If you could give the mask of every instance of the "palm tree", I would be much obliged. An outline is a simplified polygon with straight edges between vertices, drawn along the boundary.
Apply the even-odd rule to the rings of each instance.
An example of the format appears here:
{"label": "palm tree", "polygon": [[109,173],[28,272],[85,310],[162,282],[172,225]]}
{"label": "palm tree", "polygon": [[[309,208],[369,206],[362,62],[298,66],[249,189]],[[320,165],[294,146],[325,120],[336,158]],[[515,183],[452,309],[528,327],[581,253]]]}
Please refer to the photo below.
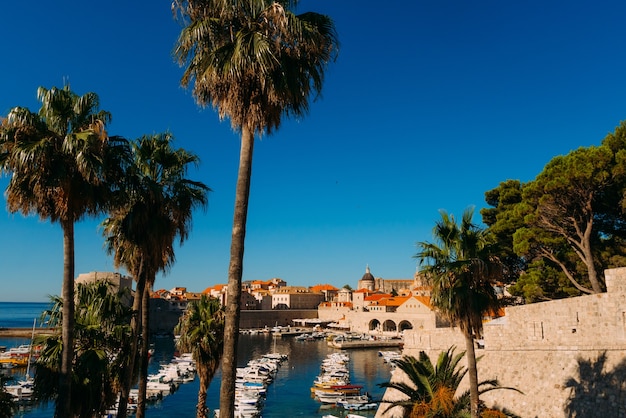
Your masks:
{"label": "palm tree", "polygon": [[470,388],[471,408],[471,418],[478,418],[479,392],[474,343],[474,337],[482,333],[482,323],[484,315],[498,310],[499,302],[492,285],[493,281],[501,272],[498,262],[489,256],[484,231],[472,223],[473,208],[469,208],[464,211],[461,224],[457,224],[453,216],[441,211],[441,220],[436,223],[432,234],[437,243],[417,242],[419,250],[415,257],[424,268],[425,277],[432,287],[431,302],[437,310],[454,324],[458,325],[465,337]]}
{"label": "palm tree", "polygon": [[[468,369],[458,365],[466,353],[455,354],[455,346],[445,351],[440,353],[436,364],[433,364],[430,358],[425,352],[421,351],[418,358],[411,356],[405,356],[396,362],[397,367],[406,375],[407,381],[386,382],[378,386],[394,389],[405,395],[405,399],[391,402],[385,411],[393,407],[400,406],[405,409],[405,415],[414,418],[443,418],[466,417],[470,409],[470,393],[466,391],[456,398],[455,395],[462,380],[467,373]],[[503,389],[495,379],[479,382],[479,390],[480,394],[497,389]]]}
{"label": "palm tree", "polygon": [[142,137],[131,142],[132,158],[126,172],[126,180],[116,206],[102,224],[107,250],[114,255],[115,267],[124,266],[137,281],[133,310],[136,316],[132,323],[134,337],[132,355],[126,367],[128,371],[120,397],[119,416],[125,416],[127,400],[136,367],[137,340],[141,334],[139,358],[140,379],[137,418],[145,415],[145,404],[149,335],[149,294],[158,272],[166,273],[175,261],[174,242],[177,236],[181,245],[187,238],[191,227],[192,213],[196,207],[205,207],[207,203],[207,193],[210,189],[202,183],[185,178],[189,165],[199,163],[198,156],[183,149],[172,148],[173,135],[167,133]]}
{"label": "palm tree", "polygon": [[220,399],[220,413],[227,418],[234,415],[234,393],[244,247],[252,165],[254,137],[270,133],[279,127],[283,115],[298,117],[308,112],[310,93],[320,94],[326,66],[336,55],[338,43],[333,21],[327,16],[310,12],[296,15],[287,9],[297,6],[298,0],[281,0],[270,2],[255,0],[244,2],[232,0],[174,0],[173,7],[176,16],[184,25],[176,44],[174,53],[180,65],[186,67],[181,82],[185,87],[193,82],[193,94],[200,105],[205,106],[209,104],[216,108],[221,119],[228,117],[234,130],[241,134],[241,145],[229,263],[224,350],[222,365],[222,381]]}
{"label": "palm tree", "polygon": [[224,340],[224,312],[219,300],[203,295],[200,300],[189,303],[186,311],[175,328],[175,333],[180,336],[177,342],[177,348],[183,352],[190,352],[196,362],[200,382],[196,418],[206,418],[208,411],[206,404],[208,387],[218,368],[222,356]]}
{"label": "palm tree", "polygon": [[49,90],[42,87],[38,88],[37,96],[42,105],[38,113],[33,113],[26,108],[16,107],[10,111],[0,130],[0,168],[3,172],[12,174],[6,192],[8,208],[11,212],[20,212],[25,215],[36,214],[42,219],[60,224],[63,231],[63,245],[64,263],[62,297],[66,302],[63,306],[63,353],[58,385],[59,389],[55,413],[56,417],[67,417],[71,404],[71,362],[73,357],[74,283],[74,224],[87,215],[96,215],[102,212],[109,198],[111,174],[116,168],[113,152],[120,138],[110,138],[104,128],[111,118],[108,112],[99,110],[99,98],[94,92],[79,97],[66,86],[62,89],[54,88]]}
{"label": "palm tree", "polygon": [[[76,291],[75,332],[75,344],[72,373],[73,380],[72,389],[72,405],[68,416],[72,416],[89,418],[102,416],[109,407],[115,403],[120,377],[122,360],[128,355],[130,331],[129,321],[131,312],[123,300],[128,296],[122,291],[117,291],[107,282],[97,282],[88,284],[78,284]],[[58,395],[55,384],[60,370],[62,345],[59,335],[40,337],[43,348],[37,363],[34,385],[37,399],[45,403]],[[51,309],[44,312],[42,319],[51,326],[62,326],[64,299],[57,297],[51,297],[52,305]]]}

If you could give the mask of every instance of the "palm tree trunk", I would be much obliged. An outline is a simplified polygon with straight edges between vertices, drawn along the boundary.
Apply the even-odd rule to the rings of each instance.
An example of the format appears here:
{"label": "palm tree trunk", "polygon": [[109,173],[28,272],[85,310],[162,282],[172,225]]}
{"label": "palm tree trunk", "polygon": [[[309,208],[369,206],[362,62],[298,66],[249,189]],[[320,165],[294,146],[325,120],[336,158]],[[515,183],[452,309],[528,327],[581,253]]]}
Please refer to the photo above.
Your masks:
{"label": "palm tree trunk", "polygon": [[478,412],[479,402],[478,380],[477,373],[477,365],[475,351],[474,340],[470,330],[469,332],[466,326],[463,331],[466,344],[467,362],[470,390],[470,398],[471,418],[479,418],[479,410]]}
{"label": "palm tree trunk", "polygon": [[[204,371],[197,373],[199,374],[200,386],[198,393],[197,413],[196,418],[206,418],[208,410],[206,405],[208,385],[208,380],[203,376],[205,375]],[[203,366],[197,365],[200,367],[207,367]]]}
{"label": "palm tree trunk", "polygon": [[242,132],[239,169],[236,190],[233,226],[231,245],[225,321],[224,338],[224,348],[222,360],[222,379],[220,391],[220,418],[232,418],[234,414],[235,387],[240,310],[241,286],[243,271],[244,246],[251,176],[254,139],[253,131],[247,126],[243,125]]}
{"label": "palm tree trunk", "polygon": [[63,239],[64,263],[62,297],[63,297],[62,320],[62,362],[61,366],[57,401],[55,411],[55,417],[59,418],[63,418],[71,416],[71,393],[72,367],[74,352],[74,270],[74,223],[70,221],[65,221],[61,223],[63,234]]}
{"label": "palm tree trunk", "polygon": [[132,338],[127,367],[123,370],[124,376],[123,386],[120,394],[120,398],[118,408],[118,418],[126,418],[129,395],[133,380],[137,357],[138,345],[138,339],[141,332],[141,321],[143,296],[145,285],[145,277],[140,273],[136,276],[137,283],[133,305],[133,316],[131,320],[131,338]]}
{"label": "palm tree trunk", "polygon": [[136,418],[145,418],[146,402],[147,377],[148,375],[148,356],[149,336],[150,332],[149,325],[149,297],[151,285],[148,282],[143,289],[143,299],[141,309],[141,325],[142,335],[139,359],[140,368],[138,394],[137,409]]}

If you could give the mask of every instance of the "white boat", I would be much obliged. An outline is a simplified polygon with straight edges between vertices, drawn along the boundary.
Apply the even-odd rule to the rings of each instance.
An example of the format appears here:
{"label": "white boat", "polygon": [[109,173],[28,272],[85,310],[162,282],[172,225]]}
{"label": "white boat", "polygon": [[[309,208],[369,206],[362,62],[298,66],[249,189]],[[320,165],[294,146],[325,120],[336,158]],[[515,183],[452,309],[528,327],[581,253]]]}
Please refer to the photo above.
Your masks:
{"label": "white boat", "polygon": [[367,410],[372,410],[378,408],[378,403],[369,401],[367,402],[353,402],[342,400],[337,402],[337,405],[344,408],[346,410],[352,410],[356,411]]}
{"label": "white boat", "polygon": [[24,380],[20,380],[13,384],[7,385],[4,386],[4,390],[8,393],[14,398],[19,401],[28,401],[32,400],[33,392],[33,379],[29,377]]}
{"label": "white boat", "polygon": [[260,417],[260,411],[258,407],[253,405],[247,405],[235,405],[234,412],[234,417],[249,418]]}
{"label": "white boat", "polygon": [[146,386],[147,390],[155,391],[160,392],[163,396],[171,394],[174,391],[175,387],[173,383],[168,383],[163,381],[163,375],[149,375]]}
{"label": "white boat", "polygon": [[[25,377],[13,384],[5,385],[4,390],[19,401],[28,401],[32,400],[34,389],[34,381],[30,374],[30,366],[32,358],[32,343],[34,339],[34,335],[36,323],[36,319],[34,319],[32,331],[31,342],[29,345],[21,345],[16,348],[12,348],[8,352],[22,357],[26,354],[26,363],[27,367]],[[5,352],[1,354],[7,353]]]}
{"label": "white boat", "polygon": [[325,394],[322,394],[316,395],[316,399],[320,401],[322,404],[333,405],[338,404],[342,399],[341,395],[336,395],[329,393]]}
{"label": "white boat", "polygon": [[262,356],[265,358],[272,359],[273,359],[281,361],[281,362],[287,360],[287,355],[278,353],[269,353]]}
{"label": "white boat", "polygon": [[[341,400],[337,402],[338,405],[351,404],[349,405],[362,404],[366,404],[371,402],[371,397],[367,394],[363,394],[365,395],[345,395]],[[345,408],[348,409],[350,408]]]}

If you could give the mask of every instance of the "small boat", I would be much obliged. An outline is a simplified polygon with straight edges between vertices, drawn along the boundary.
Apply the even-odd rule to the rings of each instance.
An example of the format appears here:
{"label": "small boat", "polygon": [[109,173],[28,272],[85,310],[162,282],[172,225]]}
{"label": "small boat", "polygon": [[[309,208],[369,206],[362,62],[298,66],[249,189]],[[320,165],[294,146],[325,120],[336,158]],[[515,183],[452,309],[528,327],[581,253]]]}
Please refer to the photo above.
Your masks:
{"label": "small boat", "polygon": [[31,401],[34,392],[33,385],[33,380],[31,377],[27,377],[26,379],[20,380],[13,384],[9,384],[4,386],[4,390],[8,393],[15,399],[19,401]]}
{"label": "small boat", "polygon": [[363,387],[362,385],[332,385],[327,388],[315,388],[315,392],[323,392],[340,393],[344,395],[360,395]]}
{"label": "small boat", "polygon": [[346,410],[357,411],[368,410],[372,410],[377,408],[378,407],[378,403],[374,402],[362,403],[351,403],[342,401],[337,403],[337,405],[342,407]]}
{"label": "small boat", "polygon": [[160,395],[168,395],[175,391],[175,385],[172,383],[168,383],[163,380],[163,375],[155,374],[157,375],[149,375],[146,385],[147,390],[149,390],[162,393]]}
{"label": "small boat", "polygon": [[363,404],[370,403],[371,401],[371,397],[367,394],[362,395],[345,396],[343,396],[341,400],[336,403],[339,405],[348,404],[352,405],[359,404]]}

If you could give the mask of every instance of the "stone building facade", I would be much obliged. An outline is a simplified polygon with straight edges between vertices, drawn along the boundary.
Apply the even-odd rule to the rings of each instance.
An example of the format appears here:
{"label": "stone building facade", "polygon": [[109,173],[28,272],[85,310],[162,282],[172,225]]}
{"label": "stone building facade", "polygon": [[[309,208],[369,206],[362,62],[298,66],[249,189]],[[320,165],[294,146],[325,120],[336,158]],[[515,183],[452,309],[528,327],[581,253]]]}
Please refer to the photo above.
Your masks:
{"label": "stone building facade", "polygon": [[271,295],[272,299],[272,309],[317,309],[320,303],[324,301],[324,294],[319,292],[311,292],[308,288],[293,286],[286,286],[278,289]]}
{"label": "stone building facade", "polygon": [[[506,316],[484,324],[484,348],[475,352],[482,357],[478,364],[479,380],[496,379],[504,386],[515,387],[523,393],[507,390],[492,391],[480,397],[486,404],[502,406],[525,418],[600,417],[626,417],[626,268],[618,268],[605,271],[606,293],[506,308]],[[463,351],[465,342],[459,329],[414,330],[405,333],[405,349],[403,354],[417,356],[420,350],[435,358],[442,351],[454,345]],[[394,417],[394,411],[383,414],[381,407],[376,417]],[[396,370],[392,379],[402,379],[402,373]],[[389,390],[385,395],[392,399],[398,395]],[[459,390],[468,389],[465,381]]]}

